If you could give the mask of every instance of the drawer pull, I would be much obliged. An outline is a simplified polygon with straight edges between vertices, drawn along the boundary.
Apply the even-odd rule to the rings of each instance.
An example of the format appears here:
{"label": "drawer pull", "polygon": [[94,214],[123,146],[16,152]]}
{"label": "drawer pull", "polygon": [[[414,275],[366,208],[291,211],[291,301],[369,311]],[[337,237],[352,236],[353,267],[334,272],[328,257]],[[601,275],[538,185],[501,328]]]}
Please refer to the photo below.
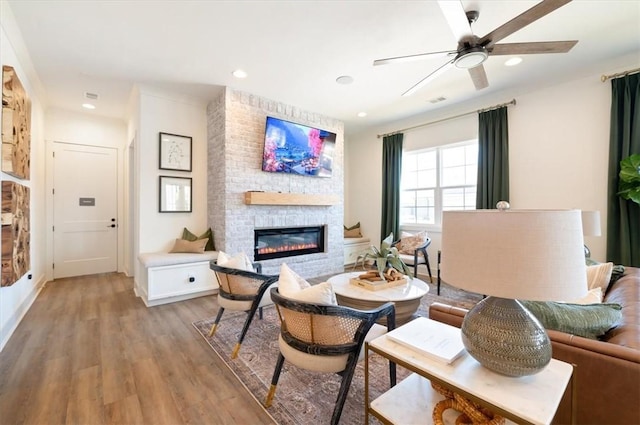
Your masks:
{"label": "drawer pull", "polygon": [[195,278],[194,276],[190,276],[189,278],[189,282],[191,283],[195,282]]}

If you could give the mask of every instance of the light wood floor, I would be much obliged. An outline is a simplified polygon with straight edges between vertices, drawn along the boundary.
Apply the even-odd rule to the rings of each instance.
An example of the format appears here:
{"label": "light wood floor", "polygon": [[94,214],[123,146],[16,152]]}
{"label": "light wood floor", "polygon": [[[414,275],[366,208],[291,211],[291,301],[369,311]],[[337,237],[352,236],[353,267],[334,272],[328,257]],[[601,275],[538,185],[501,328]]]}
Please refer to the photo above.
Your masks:
{"label": "light wood floor", "polygon": [[272,420],[247,392],[191,325],[193,321],[213,316],[215,311],[213,296],[148,308],[133,293],[133,280],[121,274],[105,274],[78,278],[56,280],[47,284],[0,354],[0,424],[85,424],[89,425],[110,424],[273,424]]}

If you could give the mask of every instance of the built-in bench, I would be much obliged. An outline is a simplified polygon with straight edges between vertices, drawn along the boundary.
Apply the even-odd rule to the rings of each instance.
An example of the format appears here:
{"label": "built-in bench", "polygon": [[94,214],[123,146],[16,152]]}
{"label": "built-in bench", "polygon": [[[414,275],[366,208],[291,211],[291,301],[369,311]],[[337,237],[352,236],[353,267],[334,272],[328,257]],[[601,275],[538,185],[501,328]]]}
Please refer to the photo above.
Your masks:
{"label": "built-in bench", "polygon": [[136,295],[141,298],[147,307],[203,296],[216,293],[219,286],[215,273],[209,268],[210,261],[217,259],[217,251],[207,251],[203,253],[168,253],[164,252],[148,253],[141,253],[138,258],[140,262],[140,277],[136,277],[135,288]]}
{"label": "built-in bench", "polygon": [[354,264],[359,256],[364,252],[370,247],[370,238],[364,237],[360,237],[358,238],[344,238],[344,265]]}

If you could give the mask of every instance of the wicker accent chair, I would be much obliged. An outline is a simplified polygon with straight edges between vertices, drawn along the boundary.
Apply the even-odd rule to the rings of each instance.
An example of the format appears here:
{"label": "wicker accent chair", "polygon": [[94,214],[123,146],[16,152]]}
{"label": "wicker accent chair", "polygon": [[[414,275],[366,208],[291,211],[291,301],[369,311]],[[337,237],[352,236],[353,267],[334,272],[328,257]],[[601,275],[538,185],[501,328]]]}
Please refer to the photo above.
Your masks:
{"label": "wicker accent chair", "polygon": [[[270,389],[265,402],[265,407],[270,407],[274,396],[281,371],[285,360],[297,367],[307,370],[319,372],[334,373],[341,375],[342,379],[331,420],[331,424],[338,424],[358,361],[364,356],[365,337],[369,340],[395,328],[395,309],[393,303],[387,303],[375,309],[364,311],[342,306],[306,303],[281,296],[276,288],[272,288],[271,297],[276,307],[281,323],[281,332],[278,340],[280,351],[273,375]],[[396,364],[390,362],[389,371],[391,386],[396,384]],[[387,317],[387,327],[374,323],[383,317]]]}
{"label": "wicker accent chair", "polygon": [[[431,270],[427,249],[431,243],[431,239],[427,237],[424,243],[420,246],[416,248],[412,255],[408,254],[400,253],[399,256],[404,263],[408,266],[414,268],[414,277],[417,277],[418,267],[421,264],[425,264],[429,275],[429,282],[433,281]],[[394,242],[392,246],[397,246],[400,242],[400,240]]]}
{"label": "wicker accent chair", "polygon": [[208,336],[213,336],[225,310],[242,311],[247,312],[247,317],[230,358],[236,358],[255,313],[259,310],[259,318],[262,319],[262,307],[272,304],[268,290],[271,286],[277,285],[278,275],[261,275],[261,264],[254,264],[255,272],[219,266],[213,260],[209,266],[216,274],[220,286],[218,296],[219,310]]}

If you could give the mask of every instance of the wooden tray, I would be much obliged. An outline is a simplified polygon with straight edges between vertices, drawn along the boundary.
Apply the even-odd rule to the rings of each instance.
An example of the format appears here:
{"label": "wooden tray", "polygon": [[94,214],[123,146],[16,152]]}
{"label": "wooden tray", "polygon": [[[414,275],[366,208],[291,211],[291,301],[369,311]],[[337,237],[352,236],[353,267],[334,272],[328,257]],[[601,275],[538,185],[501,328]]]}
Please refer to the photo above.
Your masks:
{"label": "wooden tray", "polygon": [[374,291],[381,290],[404,285],[407,283],[407,279],[405,278],[393,281],[373,281],[363,280],[355,278],[351,278],[349,283],[361,287],[365,289]]}

